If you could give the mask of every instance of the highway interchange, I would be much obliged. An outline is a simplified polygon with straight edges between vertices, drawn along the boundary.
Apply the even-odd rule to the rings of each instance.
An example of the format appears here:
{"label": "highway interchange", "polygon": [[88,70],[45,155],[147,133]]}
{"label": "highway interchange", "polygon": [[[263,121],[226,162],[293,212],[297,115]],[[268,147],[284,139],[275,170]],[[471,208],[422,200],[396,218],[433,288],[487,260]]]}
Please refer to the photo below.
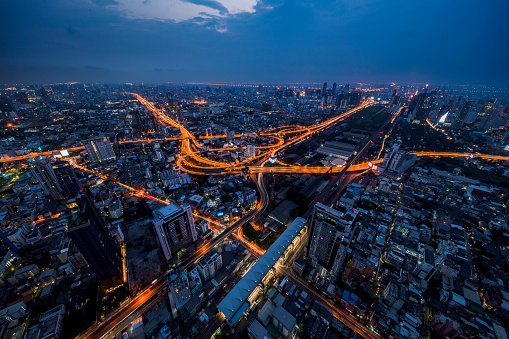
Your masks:
{"label": "highway interchange", "polygon": [[[321,123],[306,127],[298,126],[282,126],[259,134],[274,138],[277,142],[273,145],[256,148],[262,151],[253,158],[233,164],[214,161],[202,156],[201,151],[203,146],[198,140],[209,138],[225,138],[225,135],[202,137],[195,138],[184,126],[169,117],[163,112],[138,94],[131,93],[150,111],[161,124],[179,129],[182,136],[178,138],[144,139],[125,141],[121,142],[143,142],[181,140],[180,156],[176,163],[182,171],[198,175],[237,174],[248,169],[252,179],[256,184],[260,197],[257,206],[228,227],[223,226],[224,231],[198,249],[178,265],[184,270],[197,262],[201,257],[232,235],[246,243],[246,239],[233,232],[246,223],[263,215],[267,208],[269,199],[263,177],[263,173],[331,173],[338,174],[315,200],[323,201],[343,177],[346,172],[357,172],[369,169],[368,162],[353,164],[374,139],[373,135],[356,156],[341,167],[327,167],[293,166],[284,165],[269,167],[263,167],[270,157],[277,158],[278,153],[288,147],[298,143],[332,126],[347,117],[375,103],[369,99],[357,107]],[[168,290],[166,279],[168,272],[164,273],[159,279],[132,298],[127,301],[115,312],[83,333],[79,338],[101,338],[111,336],[115,331],[125,328],[154,302],[164,296]],[[308,291],[332,311],[334,315],[352,329],[368,338],[379,338],[376,334],[358,322],[323,296],[309,288],[303,279],[297,276],[287,267],[281,267],[280,271],[300,287]],[[415,152],[416,156],[435,157],[471,157],[470,153],[440,152]],[[57,151],[46,151],[10,158],[0,159],[0,163],[23,160],[43,155],[51,156],[60,153]],[[169,202],[153,196],[143,189],[135,188],[126,183],[116,182],[138,195],[168,204]],[[479,154],[474,154],[476,158],[509,161],[509,157]],[[83,146],[68,149],[68,151],[83,151]],[[247,247],[259,257],[260,250]],[[286,140],[280,135],[284,134],[294,135]],[[372,164],[381,163],[380,159],[371,160]],[[86,168],[73,163],[75,167],[90,171]],[[353,173],[345,179],[351,179],[356,175]],[[229,149],[212,149],[216,151]],[[109,179],[106,175],[102,179]],[[211,169],[215,170],[212,174]]]}

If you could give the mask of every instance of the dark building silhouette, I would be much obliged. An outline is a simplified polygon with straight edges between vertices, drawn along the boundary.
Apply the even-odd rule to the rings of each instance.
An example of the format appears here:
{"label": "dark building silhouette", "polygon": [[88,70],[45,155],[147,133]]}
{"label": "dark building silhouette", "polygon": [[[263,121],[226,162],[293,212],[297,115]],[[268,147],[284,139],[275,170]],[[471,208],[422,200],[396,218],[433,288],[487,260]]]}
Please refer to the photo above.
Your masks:
{"label": "dark building silhouette", "polygon": [[49,159],[43,159],[34,162],[30,170],[32,177],[36,178],[43,190],[46,195],[50,195],[54,199],[63,199],[62,189],[59,184],[58,180],[52,167],[52,165]]}
{"label": "dark building silhouette", "polygon": [[51,102],[51,99],[48,94],[45,88],[41,88],[39,91],[44,102]]}
{"label": "dark building silhouette", "polygon": [[77,178],[73,167],[69,163],[62,161],[57,161],[52,163],[52,168],[55,174],[55,176],[62,192],[66,197],[72,194],[80,191],[81,185]]}
{"label": "dark building silhouette", "polygon": [[108,289],[123,283],[121,252],[120,248],[114,240],[107,228],[91,197],[90,191],[82,189],[77,197],[77,203],[80,209],[79,212],[74,215],[74,219],[68,229],[68,234],[75,244],[104,288]]}
{"label": "dark building silhouette", "polygon": [[170,106],[174,105],[174,100],[172,92],[168,91],[166,93],[166,97],[168,105]]}

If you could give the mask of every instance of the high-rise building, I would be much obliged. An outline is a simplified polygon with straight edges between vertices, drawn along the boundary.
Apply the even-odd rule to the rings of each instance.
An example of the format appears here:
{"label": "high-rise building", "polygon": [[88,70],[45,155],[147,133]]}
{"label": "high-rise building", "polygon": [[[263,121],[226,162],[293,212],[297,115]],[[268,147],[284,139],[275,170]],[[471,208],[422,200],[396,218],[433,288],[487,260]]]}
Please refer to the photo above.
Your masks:
{"label": "high-rise building", "polygon": [[222,266],[222,256],[215,250],[208,253],[198,262],[197,267],[201,277],[203,281],[207,281],[213,278],[215,274]]}
{"label": "high-rise building", "polygon": [[197,237],[194,220],[192,213],[191,207],[187,204],[180,206],[174,203],[165,206],[154,212],[154,216],[153,223],[164,253],[167,260],[170,260],[175,253],[197,240]]}
{"label": "high-rise building", "polygon": [[332,94],[330,95],[335,96],[337,87],[337,85],[334,81],[332,88]]}
{"label": "high-rise building", "polygon": [[162,151],[161,147],[158,141],[157,140],[154,144],[154,150],[156,154],[158,161],[162,161],[164,157],[164,155]]}
{"label": "high-rise building", "polygon": [[228,140],[229,141],[234,139],[235,137],[235,132],[233,131],[226,131],[226,140]]}
{"label": "high-rise building", "polygon": [[52,163],[52,168],[55,174],[55,176],[63,194],[66,196],[79,192],[81,188],[81,185],[77,178],[73,167],[68,163],[64,161],[57,161]]}
{"label": "high-rise building", "polygon": [[174,104],[174,100],[172,92],[168,91],[166,93],[166,97],[168,105],[171,106]]}
{"label": "high-rise building", "polygon": [[463,121],[463,124],[469,124],[475,122],[475,119],[476,121],[478,115],[475,107],[474,107],[470,109],[466,115]]}
{"label": "high-rise building", "polygon": [[85,259],[91,269],[95,274],[99,282],[107,289],[114,287],[123,283],[123,269],[120,246],[115,241],[109,232],[101,216],[94,203],[88,190],[82,189],[77,198],[77,202],[80,210],[72,216],[74,219],[68,228],[68,235],[76,245],[76,246]]}
{"label": "high-rise building", "polygon": [[334,281],[338,275],[345,259],[350,242],[351,228],[346,220],[344,214],[321,203],[317,203],[314,208],[310,229],[310,236],[307,246],[307,251],[310,258],[310,263],[312,267],[316,268],[320,275],[324,278],[330,281]]}
{"label": "high-rise building", "polygon": [[480,129],[483,130],[489,131],[495,129],[497,129],[505,124],[505,119],[502,118],[502,111],[498,109],[493,108],[489,110],[488,110],[482,120],[479,126]]}
{"label": "high-rise building", "polygon": [[327,86],[327,82],[324,82],[322,89],[321,96],[322,94],[322,97],[326,96]]}
{"label": "high-rise building", "polygon": [[85,147],[89,155],[92,162],[102,162],[116,159],[116,157],[112,147],[110,143],[106,137],[96,138],[88,141]]}
{"label": "high-rise building", "polygon": [[246,149],[244,153],[244,156],[247,158],[251,158],[255,156],[256,154],[256,150],[255,145],[251,144],[249,144]]}
{"label": "high-rise building", "polygon": [[191,290],[189,285],[189,281],[187,275],[185,271],[179,269],[174,271],[169,275],[167,279],[169,287],[169,297],[173,319],[177,317],[178,309],[182,307],[187,301],[191,299]]}
{"label": "high-rise building", "polygon": [[49,159],[42,159],[34,162],[30,170],[31,175],[38,181],[46,195],[50,195],[54,199],[63,199],[62,189]]}

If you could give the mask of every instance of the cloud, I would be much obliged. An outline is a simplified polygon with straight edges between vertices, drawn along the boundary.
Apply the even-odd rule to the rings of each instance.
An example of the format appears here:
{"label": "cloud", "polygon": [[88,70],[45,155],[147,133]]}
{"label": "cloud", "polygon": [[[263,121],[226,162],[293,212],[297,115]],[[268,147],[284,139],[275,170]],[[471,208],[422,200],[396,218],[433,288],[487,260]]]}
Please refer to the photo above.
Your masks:
{"label": "cloud", "polygon": [[205,18],[207,19],[211,17],[224,18],[237,14],[246,13],[254,13],[258,0],[152,0],[148,1],[132,0],[117,0],[107,7],[117,11],[127,18],[176,22],[180,22],[198,18]]}
{"label": "cloud", "polygon": [[196,5],[201,5],[209,7],[212,9],[214,9],[218,10],[221,15],[225,15],[230,13],[229,12],[227,8],[223,6],[220,2],[213,0],[184,0],[187,2],[192,3]]}

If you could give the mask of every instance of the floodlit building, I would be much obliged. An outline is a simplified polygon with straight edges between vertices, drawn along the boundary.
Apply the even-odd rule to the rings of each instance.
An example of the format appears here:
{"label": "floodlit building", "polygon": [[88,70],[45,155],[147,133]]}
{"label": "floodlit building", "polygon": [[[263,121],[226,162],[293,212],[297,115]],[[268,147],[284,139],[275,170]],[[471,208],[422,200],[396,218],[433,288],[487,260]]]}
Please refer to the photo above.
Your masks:
{"label": "floodlit building", "polygon": [[192,213],[191,207],[187,204],[180,206],[174,203],[165,206],[154,212],[154,216],[153,223],[161,245],[165,256],[167,260],[171,259],[175,253],[197,240],[197,237],[194,220]]}

